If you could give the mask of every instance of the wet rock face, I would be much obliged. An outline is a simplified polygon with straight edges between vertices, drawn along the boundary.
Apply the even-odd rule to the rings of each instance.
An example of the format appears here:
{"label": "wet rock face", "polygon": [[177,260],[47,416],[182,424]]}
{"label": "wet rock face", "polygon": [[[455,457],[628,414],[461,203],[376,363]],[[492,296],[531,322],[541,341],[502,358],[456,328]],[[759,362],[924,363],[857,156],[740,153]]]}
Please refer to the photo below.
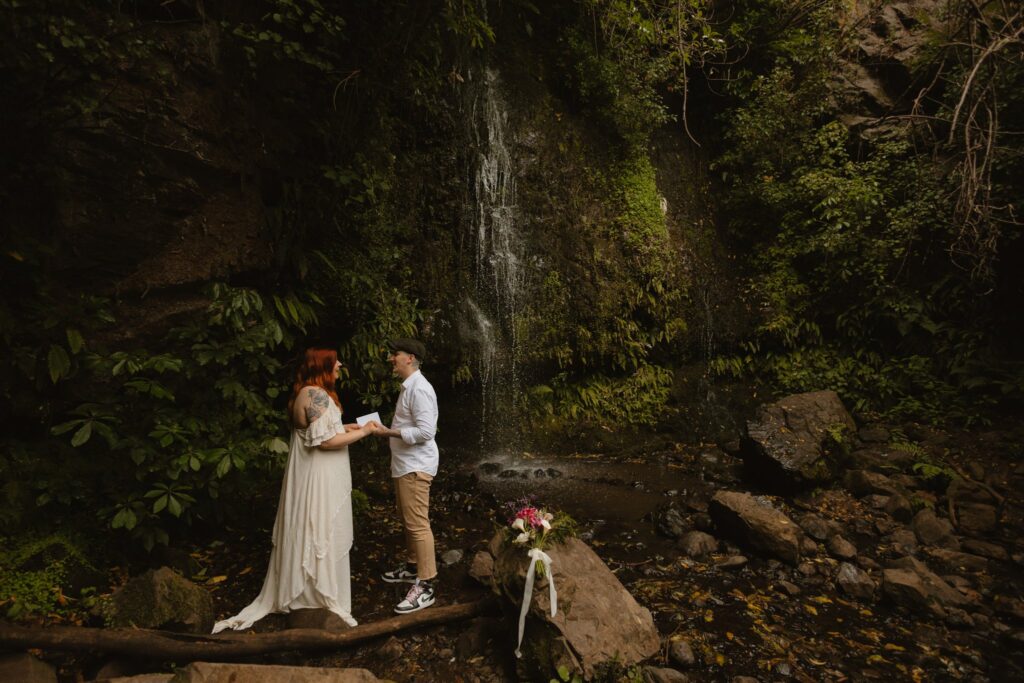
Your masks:
{"label": "wet rock face", "polygon": [[713,497],[708,509],[717,529],[724,535],[734,539],[738,542],[795,565],[800,561],[803,537],[799,527],[786,515],[764,500],[743,492],[719,492]]}
{"label": "wet rock face", "polygon": [[835,453],[826,452],[825,446],[833,435],[840,434],[840,438],[853,439],[857,427],[835,391],[819,391],[789,396],[774,403],[762,406],[756,419],[747,423],[747,435],[742,441],[742,456],[751,469],[774,479],[764,482],[781,488],[817,485],[831,481],[839,472],[839,463]]}

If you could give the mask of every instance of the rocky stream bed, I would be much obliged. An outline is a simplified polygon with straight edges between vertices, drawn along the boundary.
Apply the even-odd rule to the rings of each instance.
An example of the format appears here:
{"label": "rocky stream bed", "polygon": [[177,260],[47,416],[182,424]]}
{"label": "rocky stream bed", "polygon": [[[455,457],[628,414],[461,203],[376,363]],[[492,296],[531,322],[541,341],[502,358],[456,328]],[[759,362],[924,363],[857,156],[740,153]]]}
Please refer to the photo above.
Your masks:
{"label": "rocky stream bed", "polygon": [[[1022,427],[950,433],[917,425],[852,425],[834,439],[815,470],[775,461],[773,474],[757,454],[757,421],[750,424],[751,439],[723,444],[679,443],[662,434],[617,453],[536,454],[511,451],[473,460],[465,454],[447,458],[434,491],[433,518],[441,564],[438,605],[468,602],[488,595],[495,558],[488,548],[506,502],[527,494],[570,513],[580,522],[580,539],[595,551],[635,600],[652,614],[657,630],[657,651],[640,663],[609,661],[589,672],[596,679],[666,681],[995,681],[1024,680],[1024,616],[1021,531],[1024,526]],[[508,681],[538,677],[514,657],[514,620],[496,614],[406,633],[326,655],[295,652],[258,658],[264,664],[367,669],[381,679],[401,681]],[[389,618],[401,591],[376,579],[400,545],[401,533],[391,509],[389,482],[383,462],[353,457],[354,479],[369,498],[369,508],[357,516],[357,539],[353,554],[353,613],[362,624]],[[228,530],[223,540],[178,556],[179,568],[212,594],[214,618],[236,611],[259,592],[274,512],[272,503],[249,530]],[[61,681],[83,681],[172,669],[183,662],[76,657],[39,653],[56,668]],[[820,429],[798,415],[807,409],[829,424],[818,395],[811,406],[789,405],[776,431],[797,440]],[[321,617],[273,615],[256,624],[258,633],[296,627],[333,627]],[[619,628],[613,618],[598,627],[609,634]],[[536,610],[527,625],[527,640],[538,619]],[[762,425],[773,420],[769,409],[759,417]]]}

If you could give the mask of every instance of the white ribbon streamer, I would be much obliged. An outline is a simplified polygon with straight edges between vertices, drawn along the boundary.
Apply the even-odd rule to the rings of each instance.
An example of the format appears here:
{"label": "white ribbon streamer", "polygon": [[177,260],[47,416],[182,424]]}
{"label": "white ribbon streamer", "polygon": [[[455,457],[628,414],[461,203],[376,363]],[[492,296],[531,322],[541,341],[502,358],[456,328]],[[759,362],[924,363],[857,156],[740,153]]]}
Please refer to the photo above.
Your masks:
{"label": "white ribbon streamer", "polygon": [[521,658],[522,654],[520,649],[525,627],[525,619],[531,602],[534,582],[536,565],[538,561],[543,563],[548,580],[551,616],[555,616],[557,612],[557,594],[551,564],[552,560],[548,555],[538,548],[534,548],[529,551],[530,562],[525,581],[523,602],[521,608],[518,629],[518,641],[515,653],[517,658]]}

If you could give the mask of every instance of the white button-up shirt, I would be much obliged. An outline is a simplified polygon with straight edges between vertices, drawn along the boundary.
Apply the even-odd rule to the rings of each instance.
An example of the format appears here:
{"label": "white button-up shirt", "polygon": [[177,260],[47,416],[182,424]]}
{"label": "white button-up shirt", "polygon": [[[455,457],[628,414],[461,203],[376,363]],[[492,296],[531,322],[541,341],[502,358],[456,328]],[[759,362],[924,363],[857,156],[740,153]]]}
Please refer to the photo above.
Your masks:
{"label": "white button-up shirt", "polygon": [[391,472],[393,479],[413,472],[423,472],[432,476],[436,476],[439,460],[439,450],[435,440],[438,416],[437,398],[433,387],[420,371],[416,371],[403,381],[390,428],[401,431],[401,438],[393,437],[389,439],[391,451]]}

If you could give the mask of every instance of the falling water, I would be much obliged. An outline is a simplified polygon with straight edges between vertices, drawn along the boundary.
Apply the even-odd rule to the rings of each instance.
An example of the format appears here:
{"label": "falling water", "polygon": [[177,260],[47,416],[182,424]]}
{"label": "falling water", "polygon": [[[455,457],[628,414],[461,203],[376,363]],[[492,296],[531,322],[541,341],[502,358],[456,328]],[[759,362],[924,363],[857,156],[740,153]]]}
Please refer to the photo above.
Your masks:
{"label": "falling water", "polygon": [[[474,131],[479,152],[475,172],[475,212],[472,222],[477,242],[475,296],[468,301],[471,313],[480,321],[486,321],[487,334],[481,337],[491,346],[479,354],[478,373],[483,391],[483,415],[492,415],[499,405],[509,408],[515,401],[519,387],[518,368],[518,343],[515,322],[525,284],[521,239],[517,229],[516,178],[509,146],[508,112],[501,94],[498,72],[485,68],[482,86],[473,107]],[[483,420],[483,433],[491,427]]]}

